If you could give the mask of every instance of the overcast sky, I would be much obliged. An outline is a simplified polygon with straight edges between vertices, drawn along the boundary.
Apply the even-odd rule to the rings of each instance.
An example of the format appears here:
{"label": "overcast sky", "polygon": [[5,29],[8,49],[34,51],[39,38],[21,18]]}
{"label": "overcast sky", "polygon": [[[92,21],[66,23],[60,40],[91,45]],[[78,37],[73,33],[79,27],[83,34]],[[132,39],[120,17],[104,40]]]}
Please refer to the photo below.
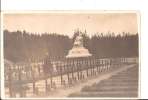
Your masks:
{"label": "overcast sky", "polygon": [[133,34],[137,33],[138,32],[137,17],[136,13],[93,13],[89,14],[85,13],[72,13],[74,14],[66,13],[31,13],[33,14],[29,13],[24,13],[19,14],[5,14],[4,17],[4,29],[8,29],[10,31],[23,30],[27,30],[25,31],[35,33],[39,33],[50,32],[48,33],[55,32],[61,34],[65,34],[71,36],[73,35],[74,30],[78,28],[83,31],[86,29],[87,33],[90,35],[91,35],[97,32],[101,33],[101,32],[105,33],[110,32],[114,32],[117,34],[118,34],[124,31],[125,32],[129,32]]}

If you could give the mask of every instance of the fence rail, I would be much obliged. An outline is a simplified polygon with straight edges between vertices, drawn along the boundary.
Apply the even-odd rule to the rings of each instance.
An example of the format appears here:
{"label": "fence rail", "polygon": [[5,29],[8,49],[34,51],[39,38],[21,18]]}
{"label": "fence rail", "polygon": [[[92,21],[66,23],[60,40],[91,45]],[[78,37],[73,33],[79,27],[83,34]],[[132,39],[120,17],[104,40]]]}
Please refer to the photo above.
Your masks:
{"label": "fence rail", "polygon": [[[54,89],[58,87],[66,86],[70,86],[81,80],[87,79],[89,77],[95,76],[99,74],[99,73],[106,72],[112,70],[116,70],[116,68],[117,68],[124,65],[134,64],[138,63],[138,58],[136,57],[132,58],[107,58],[101,59],[91,58],[71,59],[64,59],[57,61],[53,61],[52,60],[51,65],[45,65],[49,68],[46,74],[45,75],[44,62],[34,63],[23,63],[9,64],[8,61],[5,63],[5,85],[9,90],[8,94],[9,94],[10,97],[12,97],[16,96],[15,93],[19,93],[21,97],[25,97],[26,95],[25,91],[27,91],[27,84],[31,83],[32,85],[33,94],[39,94],[37,93],[38,89],[36,87],[36,83],[41,80],[45,81],[45,92],[47,93],[49,90]],[[59,83],[56,82],[58,79]],[[50,79],[50,82],[47,81]],[[12,92],[13,90],[13,94]]]}

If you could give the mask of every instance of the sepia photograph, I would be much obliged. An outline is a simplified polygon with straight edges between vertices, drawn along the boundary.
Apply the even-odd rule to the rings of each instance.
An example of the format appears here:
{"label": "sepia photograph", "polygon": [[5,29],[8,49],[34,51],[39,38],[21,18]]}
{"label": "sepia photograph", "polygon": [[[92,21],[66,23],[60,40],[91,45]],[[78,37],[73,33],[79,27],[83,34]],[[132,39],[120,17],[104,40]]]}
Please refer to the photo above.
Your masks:
{"label": "sepia photograph", "polygon": [[140,89],[140,81],[139,46],[139,39],[140,33],[139,26],[140,14],[136,11],[38,11],[34,11],[30,12],[25,12],[3,13],[3,26],[3,50],[4,76],[0,76],[4,78],[4,97],[7,98],[138,98]]}

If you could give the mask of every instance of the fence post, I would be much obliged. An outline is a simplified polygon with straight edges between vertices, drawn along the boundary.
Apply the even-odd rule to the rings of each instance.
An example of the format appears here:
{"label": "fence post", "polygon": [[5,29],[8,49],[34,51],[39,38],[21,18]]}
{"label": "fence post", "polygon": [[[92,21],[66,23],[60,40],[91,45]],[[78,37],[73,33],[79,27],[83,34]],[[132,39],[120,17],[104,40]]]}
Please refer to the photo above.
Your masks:
{"label": "fence post", "polygon": [[72,61],[71,65],[72,75],[72,83],[74,80],[74,61],[72,59],[71,63]]}
{"label": "fence post", "polygon": [[88,62],[88,58],[86,61],[86,70],[87,78],[89,76],[88,73],[89,67]]}
{"label": "fence post", "polygon": [[31,67],[32,78],[33,84],[32,82],[33,86],[33,92],[35,95],[35,79],[33,69],[32,63],[31,65],[30,63]]}
{"label": "fence post", "polygon": [[9,92],[11,98],[13,96],[12,91],[12,71],[11,70],[12,66],[9,66],[8,69],[9,70],[8,73],[8,80]]}
{"label": "fence post", "polygon": [[[67,73],[68,85],[70,85],[70,77],[69,79],[70,67],[69,69],[70,65],[69,67],[69,62],[70,61],[66,60],[66,71],[67,69],[66,73]],[[64,65],[65,65],[65,64],[64,63]]]}
{"label": "fence post", "polygon": [[60,67],[60,73],[61,85],[62,85],[63,78],[62,75],[62,65],[61,67],[60,62],[58,62],[58,66]]}
{"label": "fence post", "polygon": [[78,80],[80,80],[80,72],[79,74],[80,66],[78,59],[77,61],[77,70]]}

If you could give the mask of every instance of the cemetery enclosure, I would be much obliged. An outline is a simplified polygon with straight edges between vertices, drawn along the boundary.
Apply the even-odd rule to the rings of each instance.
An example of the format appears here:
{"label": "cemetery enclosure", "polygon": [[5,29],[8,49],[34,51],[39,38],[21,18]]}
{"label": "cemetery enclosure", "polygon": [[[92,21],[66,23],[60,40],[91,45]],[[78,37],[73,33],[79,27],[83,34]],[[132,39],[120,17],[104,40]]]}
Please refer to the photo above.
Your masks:
{"label": "cemetery enclosure", "polygon": [[[117,70],[118,72],[114,74],[115,71],[110,72],[102,76],[104,77],[105,76],[110,76],[100,81],[96,81],[91,84],[87,84],[83,86],[80,90],[76,92],[70,93],[69,97],[121,97],[138,97],[138,93],[139,87],[138,88],[139,83],[138,78],[139,80],[138,73],[138,65],[130,65],[126,66],[122,67],[124,68],[119,68],[124,70],[121,71]],[[101,76],[99,78],[99,75],[97,80],[99,80]],[[110,73],[112,75],[109,75]]]}
{"label": "cemetery enclosure", "polygon": [[[40,92],[44,94],[48,94],[50,90],[51,91],[55,89],[66,87],[70,87],[82,80],[89,78],[87,77],[91,77],[99,75],[99,73],[104,73],[109,71],[118,69],[118,68],[126,66],[126,65],[138,63],[138,58],[106,58],[102,59],[90,58],[80,58],[78,59],[64,59],[55,61],[51,61],[51,63],[48,67],[48,69],[43,68],[43,62],[35,63],[18,63],[16,64],[8,62],[10,61],[5,61],[5,80],[6,96],[11,97],[15,97],[17,93],[18,95],[22,97],[30,97],[39,95]],[[41,85],[42,87],[39,86]]]}

